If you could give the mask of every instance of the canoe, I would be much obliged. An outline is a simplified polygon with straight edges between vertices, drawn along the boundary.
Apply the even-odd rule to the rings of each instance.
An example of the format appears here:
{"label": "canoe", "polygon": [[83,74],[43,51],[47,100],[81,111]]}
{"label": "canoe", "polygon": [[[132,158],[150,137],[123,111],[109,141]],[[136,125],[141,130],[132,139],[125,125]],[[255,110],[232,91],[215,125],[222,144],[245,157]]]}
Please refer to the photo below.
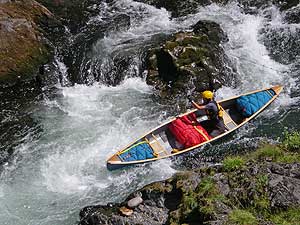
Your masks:
{"label": "canoe", "polygon": [[[127,166],[153,162],[162,159],[179,155],[195,150],[204,145],[219,139],[231,133],[250,121],[260,113],[277,98],[283,87],[278,85],[273,87],[254,91],[245,94],[232,97],[218,102],[223,112],[223,118],[226,129],[225,132],[203,142],[186,148],[178,143],[178,139],[170,131],[170,124],[176,120],[192,113],[197,114],[197,122],[202,123],[204,118],[206,118],[204,110],[194,109],[175,117],[150,131],[113,155],[107,160],[107,166],[108,170],[112,170]],[[245,113],[240,108],[238,104],[242,98],[250,98],[253,96],[257,96],[262,94],[266,95],[268,98],[261,103],[261,104],[252,115],[245,116]]]}

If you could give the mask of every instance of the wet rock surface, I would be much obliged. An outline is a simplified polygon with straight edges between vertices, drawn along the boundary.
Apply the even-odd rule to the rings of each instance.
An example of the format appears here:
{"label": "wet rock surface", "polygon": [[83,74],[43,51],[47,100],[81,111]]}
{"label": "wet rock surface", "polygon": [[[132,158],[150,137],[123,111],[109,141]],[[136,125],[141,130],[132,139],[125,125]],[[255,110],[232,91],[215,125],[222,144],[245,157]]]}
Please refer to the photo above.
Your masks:
{"label": "wet rock surface", "polygon": [[170,11],[173,17],[176,17],[184,15],[195,12],[197,8],[197,7],[202,6],[208,5],[212,2],[209,0],[189,0],[185,1],[169,0],[137,0],[140,2],[146,3],[150,5],[152,5],[158,8],[164,8],[169,11]]}
{"label": "wet rock surface", "polygon": [[0,80],[7,82],[16,82],[16,80],[31,77],[38,72],[38,68],[43,64],[47,63],[51,55],[51,50],[45,37],[39,28],[38,23],[42,20],[54,20],[53,15],[44,7],[33,0],[27,1],[7,2],[0,5],[1,8],[0,13],[0,27],[1,25],[0,34],[1,38],[0,47]]}
{"label": "wet rock surface", "polygon": [[81,28],[85,25],[92,16],[96,16],[99,11],[99,6],[102,1],[100,0],[36,0],[39,2],[50,10],[56,17],[62,21],[63,25],[67,26],[73,34],[78,33]]}
{"label": "wet rock surface", "polygon": [[222,47],[222,43],[226,42],[228,38],[218,24],[210,21],[200,21],[192,27],[193,32],[180,32],[175,34],[161,46],[150,50],[148,55],[147,66],[148,70],[147,83],[154,86],[159,92],[159,96],[163,99],[172,100],[182,98],[187,95],[189,91],[195,90],[199,92],[207,89],[212,90],[216,90],[224,84],[234,86],[235,78],[235,73]]}
{"label": "wet rock surface", "polygon": [[[119,204],[110,204],[106,206],[97,206],[87,207],[82,210],[80,214],[81,218],[80,225],[119,224],[204,224],[227,224],[228,216],[236,207],[247,208],[252,207],[258,210],[269,210],[274,213],[292,207],[299,207],[300,203],[300,179],[299,175],[300,167],[300,163],[287,164],[267,162],[258,164],[250,162],[242,169],[231,171],[226,171],[222,166],[203,168],[191,171],[181,172],[166,181],[156,182],[146,186],[130,195],[125,201]],[[124,216],[120,213],[119,208],[126,205],[127,201],[136,196],[141,196],[144,200],[133,212],[130,216]],[[267,224],[271,222],[257,215],[261,224]],[[260,207],[268,207],[264,209]]]}
{"label": "wet rock surface", "polygon": [[266,1],[254,0],[238,0],[237,2],[244,8],[245,12],[252,13],[257,13],[257,9],[263,9],[273,5],[277,7],[282,11],[288,10],[289,9],[299,4],[299,1],[295,0],[270,0]]}
{"label": "wet rock surface", "polygon": [[289,23],[300,23],[300,4],[296,5],[298,6],[293,7],[290,9],[286,11],[285,20]]}

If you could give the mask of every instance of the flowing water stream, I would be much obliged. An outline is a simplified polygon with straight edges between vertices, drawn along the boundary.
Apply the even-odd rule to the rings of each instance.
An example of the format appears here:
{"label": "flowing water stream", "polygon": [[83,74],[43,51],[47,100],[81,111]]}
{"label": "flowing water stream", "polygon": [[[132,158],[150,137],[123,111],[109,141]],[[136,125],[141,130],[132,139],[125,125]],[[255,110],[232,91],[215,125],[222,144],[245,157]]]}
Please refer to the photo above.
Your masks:
{"label": "flowing water stream", "polygon": [[[228,35],[230,41],[224,46],[227,53],[237,67],[239,84],[236,88],[224,87],[217,92],[217,98],[228,97],[232,95],[277,84],[285,84],[285,91],[261,116],[233,137],[235,144],[253,138],[265,138],[272,140],[282,133],[285,127],[294,128],[300,125],[297,103],[299,99],[299,87],[296,73],[292,71],[296,63],[287,65],[280,64],[271,59],[267,50],[262,42],[266,34],[261,29],[267,26],[272,27],[280,26],[288,29],[294,25],[284,24],[281,19],[281,13],[275,8],[269,8],[255,15],[245,15],[235,3],[222,7],[214,5],[198,8],[198,13],[175,19],[170,19],[170,13],[163,9],[157,9],[151,6],[129,0],[121,0],[113,4],[106,5],[94,20],[100,21],[111,14],[126,13],[131,19],[130,29],[107,32],[104,38],[99,39],[92,52],[86,69],[93,70],[98,63],[103,70],[110,68],[109,55],[113,52],[128,52],[134,59],[128,67],[125,80],[117,87],[108,87],[100,82],[91,86],[79,85],[72,87],[62,87],[58,85],[57,95],[53,98],[46,98],[29,107],[30,114],[39,128],[33,127],[21,144],[17,146],[11,160],[5,164],[0,176],[0,220],[3,225],[68,225],[77,223],[80,209],[88,205],[121,201],[131,192],[151,182],[168,178],[176,171],[171,160],[165,160],[142,166],[112,172],[107,171],[105,161],[111,154],[151,128],[166,120],[171,108],[156,103],[151,87],[147,86],[143,78],[137,77],[140,61],[140,50],[155,41],[156,36],[172,33],[186,28],[202,19],[217,21]],[[210,147],[226,150],[229,143]],[[60,63],[61,72],[65,73],[64,65]]]}

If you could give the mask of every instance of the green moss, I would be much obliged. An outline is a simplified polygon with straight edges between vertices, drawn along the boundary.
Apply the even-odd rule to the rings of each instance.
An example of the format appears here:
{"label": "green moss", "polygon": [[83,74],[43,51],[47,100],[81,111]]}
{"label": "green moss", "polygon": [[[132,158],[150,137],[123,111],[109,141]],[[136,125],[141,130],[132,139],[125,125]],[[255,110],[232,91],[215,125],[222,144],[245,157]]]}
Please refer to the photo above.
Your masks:
{"label": "green moss", "polygon": [[212,192],[215,189],[215,185],[212,179],[213,178],[207,177],[209,178],[204,178],[198,186],[196,190],[196,192],[203,196],[207,195]]}
{"label": "green moss", "polygon": [[167,41],[165,45],[165,48],[169,50],[172,50],[179,45],[177,44],[179,43],[171,41]]}
{"label": "green moss", "polygon": [[283,163],[291,163],[300,162],[300,156],[299,154],[287,153],[283,156],[281,157],[276,161]]}
{"label": "green moss", "polygon": [[216,187],[215,183],[212,178],[208,177],[208,178],[203,179],[196,189],[195,191],[197,192],[199,197],[200,197],[201,206],[199,209],[200,213],[206,217],[210,218],[209,217],[215,213],[215,206],[216,202],[221,201],[223,202],[226,201],[225,197],[219,193],[219,191]]}
{"label": "green moss", "polygon": [[300,225],[300,208],[291,208],[286,211],[285,211],[271,215],[270,219],[274,224],[275,225]]}
{"label": "green moss", "polygon": [[188,65],[192,63],[197,63],[195,64],[201,63],[207,51],[206,50],[202,48],[198,48],[186,47],[182,54],[180,55],[178,60],[177,63],[179,66],[179,67],[184,65]]}
{"label": "green moss", "polygon": [[266,197],[262,197],[257,199],[254,201],[254,204],[257,211],[258,209],[260,213],[264,213],[265,211],[267,212],[269,211],[270,203],[269,199]]}
{"label": "green moss", "polygon": [[185,46],[200,46],[201,42],[201,39],[199,37],[191,36],[187,36],[189,37],[185,37],[182,41],[182,45]]}
{"label": "green moss", "polygon": [[275,162],[281,157],[284,155],[283,149],[282,151],[279,147],[272,145],[266,145],[260,148],[255,152],[251,155],[256,159],[261,160],[265,160],[267,158]]}
{"label": "green moss", "polygon": [[258,224],[257,220],[254,215],[250,212],[246,210],[235,209],[237,210],[233,210],[229,215],[228,219],[228,223],[233,225],[254,225]]}
{"label": "green moss", "polygon": [[232,171],[240,169],[244,166],[245,162],[245,161],[242,157],[238,156],[234,156],[236,157],[229,157],[225,158],[223,162],[223,166],[224,170],[228,172],[228,171]]}
{"label": "green moss", "polygon": [[179,207],[179,211],[175,213],[175,212],[171,214],[171,218],[170,221],[180,223],[178,224],[189,223],[193,223],[190,221],[199,221],[200,216],[205,220],[211,218],[212,215],[215,214],[215,206],[217,201],[222,201],[226,198],[222,195],[221,195],[216,187],[214,180],[210,176],[202,179],[195,190],[191,190],[183,194],[182,201]]}
{"label": "green moss", "polygon": [[263,175],[258,175],[257,178],[257,184],[260,186],[258,187],[262,187],[267,186],[268,182],[268,176],[265,174],[261,174]]}
{"label": "green moss", "polygon": [[167,192],[171,192],[173,188],[171,184],[167,183],[166,185],[164,182],[155,182],[153,183],[148,185],[143,188],[142,190],[147,190],[147,191],[163,193]]}
{"label": "green moss", "polygon": [[197,195],[193,192],[189,192],[183,196],[183,198],[181,208],[184,215],[188,215],[190,213],[199,206],[197,199]]}
{"label": "green moss", "polygon": [[300,153],[300,133],[296,131],[290,133],[286,132],[285,131],[285,136],[282,144],[284,149],[289,150],[287,151],[292,151]]}

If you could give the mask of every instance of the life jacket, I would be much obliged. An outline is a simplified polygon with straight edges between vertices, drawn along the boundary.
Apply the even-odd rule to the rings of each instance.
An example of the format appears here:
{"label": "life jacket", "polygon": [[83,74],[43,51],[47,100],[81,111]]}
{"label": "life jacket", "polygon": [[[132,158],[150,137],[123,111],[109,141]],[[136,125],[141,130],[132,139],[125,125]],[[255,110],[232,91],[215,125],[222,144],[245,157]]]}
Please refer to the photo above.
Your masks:
{"label": "life jacket", "polygon": [[214,120],[215,119],[219,120],[219,119],[223,118],[223,110],[219,104],[214,100],[212,100],[208,103],[212,103],[211,102],[215,104],[216,105],[218,110],[216,111],[215,111],[211,109],[207,109],[206,112],[207,115],[210,120]]}

